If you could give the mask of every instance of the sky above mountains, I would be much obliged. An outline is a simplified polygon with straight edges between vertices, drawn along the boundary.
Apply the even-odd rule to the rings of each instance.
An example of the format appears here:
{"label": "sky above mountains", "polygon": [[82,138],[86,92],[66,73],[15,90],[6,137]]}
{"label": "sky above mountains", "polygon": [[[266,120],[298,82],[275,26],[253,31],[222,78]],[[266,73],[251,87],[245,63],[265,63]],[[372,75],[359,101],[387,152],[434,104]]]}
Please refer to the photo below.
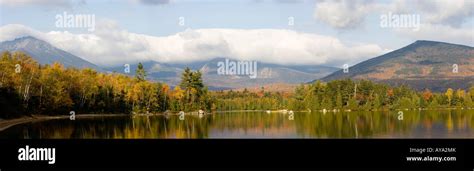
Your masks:
{"label": "sky above mountains", "polygon": [[[18,37],[30,35],[46,41],[55,46],[96,64],[104,66],[122,65],[139,61],[154,60],[159,62],[182,63],[211,59],[217,57],[225,57],[243,60],[256,60],[264,62],[289,65],[294,64],[310,64],[340,67],[347,63],[351,65],[402,47],[417,40],[432,40],[474,46],[474,0],[405,0],[383,1],[359,0],[324,1],[302,0],[126,0],[119,1],[110,0],[0,0],[0,41],[12,40]],[[88,27],[58,27],[58,16],[94,15],[93,30]],[[416,27],[397,25],[389,20],[395,27],[385,27],[381,25],[382,20],[398,15],[418,16],[420,20],[413,20]]]}

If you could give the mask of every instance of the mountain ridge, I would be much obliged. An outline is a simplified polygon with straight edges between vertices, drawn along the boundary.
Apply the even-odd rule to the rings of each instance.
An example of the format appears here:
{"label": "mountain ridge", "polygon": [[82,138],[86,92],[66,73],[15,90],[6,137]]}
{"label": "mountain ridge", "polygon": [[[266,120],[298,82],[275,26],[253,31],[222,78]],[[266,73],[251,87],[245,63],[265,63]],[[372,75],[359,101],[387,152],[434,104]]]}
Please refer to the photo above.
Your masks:
{"label": "mountain ridge", "polygon": [[59,62],[66,67],[86,68],[90,68],[94,69],[98,71],[104,71],[102,68],[86,60],[72,54],[68,52],[58,48],[43,40],[38,39],[32,36],[25,36],[21,37],[8,41],[0,42],[0,52],[7,51],[13,52],[18,51],[24,52],[32,57],[39,63],[43,65],[47,64],[51,64],[55,62]]}
{"label": "mountain ridge", "polygon": [[[443,88],[432,84],[441,84],[447,87],[458,88],[467,88],[468,85],[457,85],[453,82],[447,80],[464,80],[463,83],[470,84],[474,83],[474,48],[469,46],[442,42],[425,40],[418,40],[413,43],[401,48],[373,58],[361,62],[349,68],[348,74],[341,70],[337,71],[319,80],[326,81],[349,78],[354,79],[366,79],[388,83],[392,85],[403,82],[413,88],[420,90],[427,88],[437,91],[444,91]],[[454,66],[458,67],[458,73],[454,72]],[[423,86],[422,82],[430,83]]]}
{"label": "mountain ridge", "polygon": [[[339,68],[324,66],[312,65],[288,66],[258,62],[257,65],[257,72],[258,70],[257,78],[253,79],[248,76],[242,75],[219,75],[217,72],[218,62],[224,62],[226,58],[218,57],[211,60],[194,62],[186,64],[170,64],[153,61],[146,61],[142,63],[147,71],[149,79],[157,81],[163,81],[173,86],[179,84],[181,72],[188,66],[193,70],[200,70],[203,74],[204,83],[210,87],[213,90],[229,89],[251,87],[259,86],[269,84],[280,83],[297,84],[307,82],[324,76],[337,70]],[[130,67],[131,68],[130,73],[124,73],[130,75],[134,75],[137,64],[131,64]],[[109,70],[123,72],[123,66],[113,67],[107,69]]]}

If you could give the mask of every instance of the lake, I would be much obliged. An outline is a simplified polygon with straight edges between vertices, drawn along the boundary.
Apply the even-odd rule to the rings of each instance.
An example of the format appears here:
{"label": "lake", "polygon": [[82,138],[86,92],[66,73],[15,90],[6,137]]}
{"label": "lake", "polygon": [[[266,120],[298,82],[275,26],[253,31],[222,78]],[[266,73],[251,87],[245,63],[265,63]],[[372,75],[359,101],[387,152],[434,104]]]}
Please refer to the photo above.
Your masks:
{"label": "lake", "polygon": [[16,125],[0,132],[0,139],[82,139],[97,138],[112,139],[135,138],[474,138],[474,110],[441,110],[437,111],[429,110],[420,111],[403,111],[403,120],[399,120],[399,111],[371,112],[330,112],[326,113],[318,112],[295,112],[293,116],[281,113],[251,112],[229,112],[217,113],[200,117],[196,115],[185,115],[184,120],[180,120],[179,115],[127,116],[84,118],[77,118],[73,121],[66,119],[50,120]]}

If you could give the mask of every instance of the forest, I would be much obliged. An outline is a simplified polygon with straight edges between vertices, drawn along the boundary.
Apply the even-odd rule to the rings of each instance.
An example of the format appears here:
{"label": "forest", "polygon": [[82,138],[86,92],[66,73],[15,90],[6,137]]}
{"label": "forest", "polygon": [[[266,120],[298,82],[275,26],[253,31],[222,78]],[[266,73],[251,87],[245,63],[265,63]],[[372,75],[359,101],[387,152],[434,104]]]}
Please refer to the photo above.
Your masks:
{"label": "forest", "polygon": [[101,73],[91,69],[66,68],[57,62],[51,65],[40,65],[32,58],[24,53],[18,52],[4,52],[1,57],[0,64],[0,96],[1,118],[8,118],[36,114],[58,115],[67,114],[71,111],[78,113],[98,113],[102,114],[113,113],[154,113],[168,111],[178,111],[211,110],[213,102],[207,89],[202,82],[202,77],[200,71],[192,71],[188,68],[183,72],[181,84],[171,90],[169,85],[163,83],[147,81],[145,70],[141,64],[137,67],[135,78],[117,73]]}
{"label": "forest", "polygon": [[262,88],[260,92],[256,93],[250,93],[245,90],[241,92],[227,91],[216,92],[217,104],[218,109],[225,110],[273,110],[288,109],[298,111],[315,111],[324,110],[339,111],[343,110],[348,111],[375,111],[398,110],[414,110],[427,109],[450,108],[474,108],[474,104],[471,99],[474,98],[474,85],[468,91],[460,89],[454,90],[448,87],[446,92],[440,93],[431,92],[428,88],[421,92],[417,92],[410,88],[403,85],[396,87],[392,87],[387,85],[366,80],[360,80],[354,81],[350,79],[336,80],[325,83],[318,81],[311,84],[303,84],[297,87],[294,92],[290,95],[277,92],[267,92]]}
{"label": "forest", "polygon": [[79,114],[88,113],[96,113],[100,114],[117,113],[136,114],[203,110],[208,111],[253,110],[277,110],[286,109],[298,111],[309,110],[314,111],[326,109],[335,111],[344,110],[364,110],[368,111],[413,109],[460,108],[473,108],[474,86],[467,90],[455,90],[448,88],[444,93],[435,93],[427,89],[421,92],[417,92],[406,86],[391,87],[387,85],[366,80],[336,80],[325,83],[317,81],[311,84],[303,84],[299,86],[291,93],[265,91],[264,87],[258,92],[225,90],[217,91],[209,91],[203,82],[202,73],[186,68],[182,74],[180,84],[173,88],[165,83],[146,80],[147,74],[143,65],[139,64],[134,77],[118,73],[104,73],[89,69],[66,68],[57,62],[51,65],[40,65],[33,58],[22,52],[6,52],[1,53],[0,66],[0,118],[11,118],[34,114],[57,115],[65,115],[72,111]]}

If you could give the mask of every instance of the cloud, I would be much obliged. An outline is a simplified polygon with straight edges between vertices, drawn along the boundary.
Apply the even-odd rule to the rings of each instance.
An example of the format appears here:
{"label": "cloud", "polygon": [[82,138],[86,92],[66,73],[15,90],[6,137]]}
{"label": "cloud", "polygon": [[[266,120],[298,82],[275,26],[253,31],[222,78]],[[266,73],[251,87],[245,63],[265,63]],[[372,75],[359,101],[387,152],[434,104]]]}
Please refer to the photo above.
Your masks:
{"label": "cloud", "polygon": [[131,33],[118,27],[114,21],[99,21],[95,31],[87,34],[74,34],[64,31],[40,32],[22,25],[6,25],[0,28],[0,41],[11,40],[20,36],[30,35],[46,41],[57,47],[97,64],[105,66],[111,66],[140,61],[153,60],[160,62],[181,63],[212,59],[216,57],[226,57],[241,60],[256,60],[262,62],[281,64],[313,64],[341,66],[345,63],[352,64],[381,54],[388,51],[374,44],[355,43],[351,42],[345,43],[335,37],[277,29],[198,29],[194,30],[190,29],[168,36],[159,37],[141,34]]}
{"label": "cloud", "polygon": [[407,37],[414,38],[418,40],[431,40],[442,41],[452,43],[462,44],[472,46],[474,46],[474,30],[471,28],[457,28],[447,25],[423,24],[422,24],[419,31],[414,31],[410,29],[396,29],[394,33]]}
{"label": "cloud", "polygon": [[85,0],[1,0],[0,3],[0,5],[3,5],[12,7],[31,6],[29,5],[36,6],[55,7],[70,7],[74,5],[75,4],[85,4]]}
{"label": "cloud", "polygon": [[170,0],[137,0],[141,3],[145,5],[161,5],[170,3]]}
{"label": "cloud", "polygon": [[[474,15],[474,1],[470,0],[458,0],[454,1],[448,0],[435,0],[431,1],[423,0],[416,1],[416,6],[421,12],[424,17],[427,21],[428,24],[443,24],[448,25],[454,27],[460,27],[468,18],[472,18]],[[405,4],[408,6],[408,2]]]}
{"label": "cloud", "polygon": [[336,29],[353,29],[358,27],[363,24],[367,15],[372,14],[389,13],[387,12],[398,13],[407,13],[418,14],[422,16],[422,22],[426,24],[433,24],[446,25],[454,27],[459,27],[474,15],[474,1],[470,0],[458,0],[454,1],[450,0],[396,0],[385,3],[378,3],[377,1],[365,0],[349,0],[329,1],[323,0],[316,3],[314,15],[315,19],[327,24]]}
{"label": "cloud", "polygon": [[302,0],[274,0],[275,2],[280,3],[301,3],[304,1]]}
{"label": "cloud", "polygon": [[350,29],[358,27],[364,20],[365,16],[370,10],[371,6],[366,5],[367,1],[357,0],[343,0],[341,1],[321,1],[316,4],[314,16],[317,19],[337,29]]}

